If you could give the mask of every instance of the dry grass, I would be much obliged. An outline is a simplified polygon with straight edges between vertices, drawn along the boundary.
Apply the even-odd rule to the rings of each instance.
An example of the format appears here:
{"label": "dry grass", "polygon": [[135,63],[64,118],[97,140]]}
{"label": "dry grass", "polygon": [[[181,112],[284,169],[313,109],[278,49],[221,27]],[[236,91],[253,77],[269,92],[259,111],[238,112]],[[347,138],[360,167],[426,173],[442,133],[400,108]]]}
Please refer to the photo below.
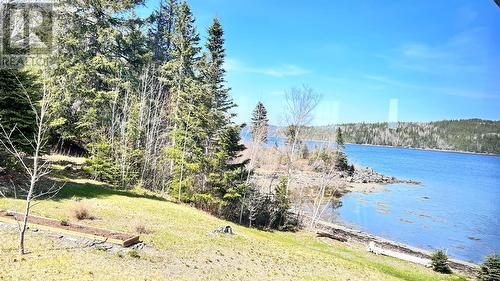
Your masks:
{"label": "dry grass", "polygon": [[74,205],[70,210],[70,216],[78,220],[91,220],[95,219],[95,216],[93,216],[89,208],[85,203],[81,202],[78,202],[74,204]]}
{"label": "dry grass", "polygon": [[64,162],[72,163],[77,165],[81,165],[85,163],[85,158],[81,157],[76,157],[68,156],[60,154],[49,154],[51,155],[46,155],[42,157],[48,161],[55,163]]}
{"label": "dry grass", "polygon": [[[30,254],[20,257],[17,253],[17,233],[13,227],[8,230],[0,228],[0,280],[204,280],[434,280],[465,280],[458,276],[438,274],[429,269],[406,262],[369,253],[360,245],[318,240],[313,233],[305,232],[290,233],[284,232],[267,232],[232,224],[185,205],[172,203],[155,197],[147,196],[141,191],[117,191],[90,184],[68,183],[56,199],[44,201],[33,210],[33,214],[61,220],[76,205],[73,196],[81,198],[100,220],[85,221],[85,225],[130,233],[135,231],[136,223],[142,223],[153,232],[140,238],[151,248],[139,251],[140,258],[82,247],[76,247],[71,241],[45,235],[38,232],[28,232],[26,246]],[[0,209],[22,210],[23,200],[0,198]],[[233,228],[235,235],[210,236],[211,231],[223,225],[229,225]]]}
{"label": "dry grass", "polygon": [[146,227],[144,224],[140,223],[135,226],[135,232],[139,234],[150,234],[153,232],[147,228]]}

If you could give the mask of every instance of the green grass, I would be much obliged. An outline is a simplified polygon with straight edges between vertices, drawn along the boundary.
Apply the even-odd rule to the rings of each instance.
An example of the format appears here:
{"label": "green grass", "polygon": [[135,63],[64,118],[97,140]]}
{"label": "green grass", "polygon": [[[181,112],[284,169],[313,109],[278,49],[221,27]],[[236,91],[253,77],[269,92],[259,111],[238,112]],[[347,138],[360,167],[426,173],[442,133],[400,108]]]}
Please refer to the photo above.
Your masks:
{"label": "green grass", "polygon": [[[0,280],[52,280],[56,279],[99,280],[260,280],[266,279],[291,280],[466,280],[461,276],[438,274],[427,268],[391,258],[373,255],[357,244],[349,245],[316,238],[313,233],[302,231],[297,233],[277,232],[267,232],[232,224],[185,205],[173,203],[142,190],[124,191],[113,190],[96,182],[74,181],[68,183],[56,198],[44,201],[35,207],[33,214],[74,222],[69,213],[72,207],[78,202],[86,206],[97,219],[78,223],[133,233],[137,225],[141,224],[152,233],[140,236],[152,248],[138,252],[138,256],[79,247],[59,239],[38,233],[28,232],[26,246],[30,254],[19,256],[16,249],[17,237],[15,230],[0,230]],[[0,199],[0,209],[22,210],[22,200]],[[210,236],[212,230],[223,225],[231,225],[236,236]]]}

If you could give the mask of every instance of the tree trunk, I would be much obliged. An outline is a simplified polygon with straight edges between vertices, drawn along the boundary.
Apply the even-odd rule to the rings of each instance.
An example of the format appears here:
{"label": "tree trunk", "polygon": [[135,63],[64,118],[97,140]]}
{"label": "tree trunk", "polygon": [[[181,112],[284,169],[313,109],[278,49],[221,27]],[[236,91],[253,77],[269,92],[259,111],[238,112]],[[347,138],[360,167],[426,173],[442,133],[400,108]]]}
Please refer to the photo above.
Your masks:
{"label": "tree trunk", "polygon": [[24,243],[25,233],[27,228],[28,220],[28,216],[30,208],[30,199],[27,199],[26,202],[25,214],[19,235],[19,253],[22,255],[26,254],[25,253]]}

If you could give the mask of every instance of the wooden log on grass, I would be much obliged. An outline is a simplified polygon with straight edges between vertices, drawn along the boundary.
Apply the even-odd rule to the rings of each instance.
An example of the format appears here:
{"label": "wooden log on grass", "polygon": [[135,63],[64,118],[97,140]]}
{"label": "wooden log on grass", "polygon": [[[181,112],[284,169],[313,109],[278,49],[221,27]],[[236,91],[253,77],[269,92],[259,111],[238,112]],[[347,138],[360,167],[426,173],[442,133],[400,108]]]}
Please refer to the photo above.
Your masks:
{"label": "wooden log on grass", "polygon": [[325,237],[336,240],[342,242],[346,242],[348,241],[347,238],[344,237],[333,233],[321,232],[317,232],[317,236],[320,237]]}

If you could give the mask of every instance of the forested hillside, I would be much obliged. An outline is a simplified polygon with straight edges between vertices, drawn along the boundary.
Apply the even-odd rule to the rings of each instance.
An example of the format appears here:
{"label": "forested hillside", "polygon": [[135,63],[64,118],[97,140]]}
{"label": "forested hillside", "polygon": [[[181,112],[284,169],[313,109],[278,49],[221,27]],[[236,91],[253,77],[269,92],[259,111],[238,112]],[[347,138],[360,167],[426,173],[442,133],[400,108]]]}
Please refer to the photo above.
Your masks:
{"label": "forested hillside", "polygon": [[[349,143],[381,145],[434,149],[455,150],[462,151],[500,154],[500,121],[495,121],[476,119],[470,119],[466,120],[449,120],[424,123],[408,122],[400,122],[396,124],[380,123],[352,123],[339,125],[344,134],[345,141]],[[308,137],[312,139],[335,139],[335,133],[336,125],[309,128]]]}
{"label": "forested hillside", "polygon": [[[40,127],[42,152],[54,152],[87,157],[83,169],[91,177],[125,189],[137,186],[168,193],[179,200],[201,206],[206,210],[230,217],[236,208],[235,201],[247,188],[243,183],[245,161],[234,161],[245,147],[240,142],[240,125],[234,123],[232,109],[235,105],[226,86],[224,65],[225,55],[223,26],[216,16],[206,28],[206,40],[202,40],[196,28],[195,18],[187,1],[165,0],[148,17],[135,16],[135,9],[144,4],[141,0],[123,1],[68,1],[58,3],[54,17],[54,47],[46,65],[20,65],[19,69],[0,69],[0,121],[3,126],[2,143],[8,144],[0,150],[1,167],[16,167],[14,152],[23,152],[22,157],[29,156],[34,148],[29,145],[34,129]],[[43,109],[45,119],[34,118],[34,108],[38,113]],[[10,139],[17,150],[10,148]],[[225,213],[229,207],[231,214]]]}

